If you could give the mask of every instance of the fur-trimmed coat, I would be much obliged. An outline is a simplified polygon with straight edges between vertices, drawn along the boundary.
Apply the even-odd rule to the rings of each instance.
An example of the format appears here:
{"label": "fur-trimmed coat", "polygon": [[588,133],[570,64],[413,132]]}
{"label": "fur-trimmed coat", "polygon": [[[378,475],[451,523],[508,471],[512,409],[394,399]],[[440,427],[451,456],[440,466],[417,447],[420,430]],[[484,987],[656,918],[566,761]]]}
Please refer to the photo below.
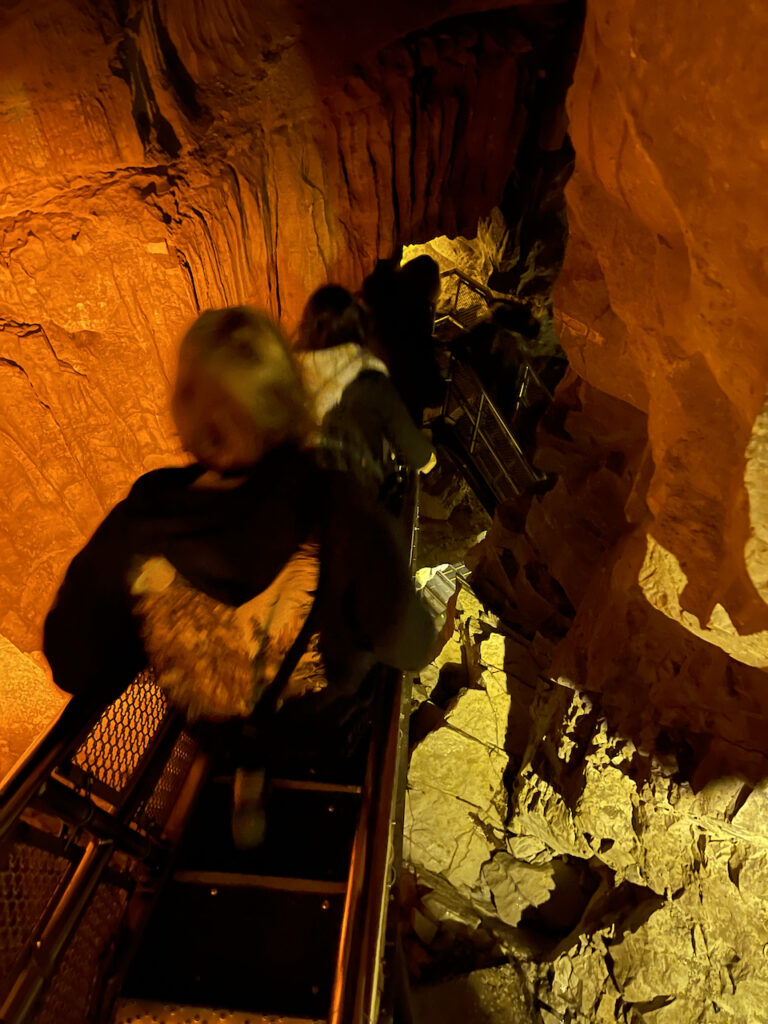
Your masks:
{"label": "fur-trimmed coat", "polygon": [[412,589],[405,553],[386,516],[374,507],[347,475],[319,468],[313,453],[288,447],[269,453],[239,485],[216,490],[198,485],[205,470],[199,465],[158,470],[141,477],[72,562],[45,624],[44,647],[57,684],[69,693],[98,690],[109,701],[149,664],[168,695],[192,717],[224,718],[251,714],[301,627],[319,588],[314,637],[285,690],[285,700],[326,691],[328,697],[352,693],[375,661],[403,669],[417,669],[427,662],[435,634],[431,619]]}

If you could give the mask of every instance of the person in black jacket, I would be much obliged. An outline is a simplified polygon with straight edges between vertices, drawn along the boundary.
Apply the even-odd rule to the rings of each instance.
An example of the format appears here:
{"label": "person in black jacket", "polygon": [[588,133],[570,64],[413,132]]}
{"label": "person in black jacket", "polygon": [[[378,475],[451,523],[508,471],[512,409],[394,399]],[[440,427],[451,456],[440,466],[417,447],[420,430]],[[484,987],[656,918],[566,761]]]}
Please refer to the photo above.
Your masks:
{"label": "person in black jacket", "polygon": [[445,392],[445,384],[437,363],[433,334],[435,314],[441,287],[439,266],[429,255],[421,255],[399,266],[399,259],[381,260],[363,284],[363,297],[372,312],[376,339],[375,348],[388,367],[392,381],[417,426],[422,427],[425,408],[441,405]]}
{"label": "person in black jacket", "polygon": [[183,445],[197,460],[189,466],[156,470],[140,478],[71,563],[44,627],[44,649],[58,686],[71,693],[91,692],[110,702],[149,664],[168,697],[191,717],[219,721],[251,718],[309,619],[310,642],[273,705],[306,704],[308,716],[352,696],[374,662],[415,670],[428,661],[435,634],[429,614],[414,592],[403,547],[386,517],[367,498],[348,475],[320,467],[313,451],[304,446],[313,425],[300,377],[282,336],[266,317],[243,307],[205,312],[183,337],[172,409]]}
{"label": "person in black jacket", "polygon": [[370,326],[364,306],[340,285],[327,285],[315,292],[306,305],[299,329],[297,357],[321,427],[318,442],[331,463],[354,473],[362,484],[370,487],[372,493],[381,492],[392,460],[413,471],[431,469],[434,464],[434,451],[430,442],[415,425],[391,380],[386,366],[369,348]]}

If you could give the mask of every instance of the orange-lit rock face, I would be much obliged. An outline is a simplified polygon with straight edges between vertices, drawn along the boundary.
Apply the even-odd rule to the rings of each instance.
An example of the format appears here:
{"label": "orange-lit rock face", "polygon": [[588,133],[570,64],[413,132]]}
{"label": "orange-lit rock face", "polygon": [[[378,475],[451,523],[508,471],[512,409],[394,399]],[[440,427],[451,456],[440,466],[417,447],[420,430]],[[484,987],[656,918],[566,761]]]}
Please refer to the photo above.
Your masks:
{"label": "orange-lit rock face", "polygon": [[247,301],[270,310],[290,331],[309,292],[330,277],[356,287],[375,259],[399,241],[418,241],[443,232],[474,233],[477,218],[499,201],[526,125],[526,106],[537,78],[535,36],[549,33],[550,11],[537,22],[535,3],[484,14],[485,0],[408,4],[402,0],[366,11],[344,0],[318,7],[277,0],[267,4],[135,0],[124,4],[85,4],[70,0],[23,0],[0,14],[0,329],[0,464],[6,501],[0,520],[4,559],[0,630],[23,650],[38,646],[40,621],[67,561],[137,474],[180,456],[166,410],[178,335],[199,309]]}
{"label": "orange-lit rock face", "polygon": [[[560,389],[567,440],[548,439],[540,458],[570,465],[556,489],[534,504],[527,526],[539,559],[549,563],[577,609],[576,624],[560,648],[555,667],[580,685],[604,689],[630,735],[661,724],[717,738],[711,743],[764,751],[768,703],[768,608],[766,597],[765,415],[760,415],[768,377],[766,257],[768,214],[764,187],[768,170],[768,105],[760,53],[752,42],[768,33],[768,9],[753,4],[736,18],[719,5],[618,4],[597,0],[589,5],[584,42],[569,102],[577,171],[567,189],[571,236],[555,299],[561,313],[561,339],[576,372],[587,382],[579,395]],[[574,529],[606,474],[614,474],[615,491],[624,506],[617,530],[593,518],[591,550],[557,540]],[[631,449],[616,434],[615,399],[636,409],[642,430]],[[743,768],[733,750],[727,758],[711,752],[708,771]],[[584,447],[593,454],[580,471],[573,461]],[[585,410],[603,407],[605,416],[585,420]]]}
{"label": "orange-lit rock face", "polygon": [[[752,42],[768,32],[768,10],[755,4],[736,21],[719,7],[597,2],[589,4],[583,45],[568,102],[577,168],[567,190],[570,238],[555,298],[559,334],[574,368],[558,390],[558,402],[540,436],[539,466],[558,475],[554,487],[525,506],[507,510],[473,560],[512,622],[562,638],[552,668],[578,687],[600,691],[618,730],[642,744],[663,728],[679,731],[696,749],[704,774],[763,770],[747,764],[757,751],[767,752],[768,688],[764,675],[768,664],[768,416],[766,412],[768,293],[765,270],[768,213],[764,185],[768,168],[768,107],[760,58]],[[577,613],[569,630],[570,605]]]}
{"label": "orange-lit rock face", "polygon": [[765,326],[768,321],[768,204],[764,201],[768,159],[768,106],[762,57],[753,40],[767,37],[768,13],[764,5],[751,4],[736,17],[715,3],[697,5],[613,3],[590,3],[582,51],[568,106],[578,166],[567,191],[572,236],[555,300],[565,313],[593,329],[589,337],[566,328],[561,337],[576,370],[592,385],[647,412],[652,471],[645,495],[648,513],[645,531],[678,562],[688,580],[680,592],[680,606],[705,626],[719,603],[741,634],[768,629],[768,609],[749,577],[760,569],[745,562],[745,547],[760,515],[754,506],[752,526],[745,483],[745,456],[753,425],[763,401],[768,370]]}
{"label": "orange-lit rock face", "polygon": [[0,732],[0,781],[28,747],[32,738],[48,724],[51,719],[63,706],[67,699],[55,688],[48,675],[36,661],[20,652],[4,638],[0,638],[0,706],[2,710],[2,728]]}

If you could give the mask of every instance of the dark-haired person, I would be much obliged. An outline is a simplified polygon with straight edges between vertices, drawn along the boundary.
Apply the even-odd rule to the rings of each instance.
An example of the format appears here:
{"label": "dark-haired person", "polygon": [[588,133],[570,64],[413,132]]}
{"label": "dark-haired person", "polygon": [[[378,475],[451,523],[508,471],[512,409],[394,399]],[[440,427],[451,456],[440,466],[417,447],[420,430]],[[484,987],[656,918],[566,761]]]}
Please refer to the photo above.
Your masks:
{"label": "dark-haired person", "polygon": [[316,291],[306,305],[298,331],[297,358],[321,428],[318,440],[332,464],[353,472],[372,493],[379,493],[386,480],[389,467],[388,450],[408,469],[428,471],[434,464],[434,452],[429,441],[415,425],[391,380],[386,365],[371,351],[369,314],[362,303],[341,286],[327,285]]}
{"label": "dark-haired person", "polygon": [[441,289],[439,265],[429,255],[421,255],[398,267],[394,261],[380,261],[373,273],[364,282],[363,295],[372,312],[378,349],[389,369],[392,380],[417,426],[422,426],[425,408],[442,404],[445,387],[435,356],[433,334],[435,313]]}

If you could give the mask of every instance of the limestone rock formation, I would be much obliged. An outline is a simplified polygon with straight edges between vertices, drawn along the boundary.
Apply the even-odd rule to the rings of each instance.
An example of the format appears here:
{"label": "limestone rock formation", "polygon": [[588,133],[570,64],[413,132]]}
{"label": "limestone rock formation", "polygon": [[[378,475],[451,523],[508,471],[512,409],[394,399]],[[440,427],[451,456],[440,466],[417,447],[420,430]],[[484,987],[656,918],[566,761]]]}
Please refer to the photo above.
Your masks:
{"label": "limestone rock formation", "polygon": [[[524,719],[515,728],[528,736],[509,782],[509,812],[503,837],[507,855],[538,870],[551,863],[579,871],[586,900],[570,923],[561,908],[543,924],[549,901],[527,907],[510,934],[479,903],[476,912],[527,970],[545,1024],[762,1022],[766,1017],[765,871],[768,758],[765,450],[766,349],[760,340],[768,311],[763,268],[768,219],[763,187],[768,159],[768,105],[754,39],[766,37],[768,15],[762,6],[742,5],[737,15],[717,6],[597,2],[588,4],[584,43],[568,103],[577,167],[567,192],[571,236],[555,296],[559,333],[572,365],[540,430],[536,465],[551,476],[546,487],[501,509],[485,540],[467,558],[476,585],[505,624],[553,647]],[[526,949],[520,933],[534,921],[546,948]],[[508,862],[504,874],[515,917],[518,867]],[[488,861],[498,861],[501,838],[496,828]]]}
{"label": "limestone rock formation", "polygon": [[[540,999],[557,1015],[569,1014],[572,1021],[735,1021],[766,1021],[766,902],[762,882],[768,821],[763,786],[754,789],[738,779],[715,779],[696,792],[676,758],[657,749],[643,753],[607,725],[600,702],[583,693],[567,696],[556,686],[541,710],[538,742],[533,735],[527,761],[514,788],[509,826],[518,835],[531,834],[557,852],[590,859],[603,879],[574,931],[561,942],[541,976]],[[559,752],[546,763],[540,755],[543,745]],[[578,723],[586,714],[590,728],[579,730]]]}
{"label": "limestone rock formation", "polygon": [[[553,863],[550,848],[529,836],[516,845],[508,833],[508,770],[521,761],[528,741],[528,711],[537,691],[539,665],[527,645],[500,629],[498,621],[467,589],[459,589],[453,633],[433,667],[420,674],[430,704],[442,708],[442,714],[431,717],[433,729],[416,743],[410,762],[405,825],[405,857],[418,882],[433,891],[423,902],[423,910],[433,920],[434,928],[457,915],[499,931],[508,940],[526,912],[548,902],[556,885],[564,883],[561,863]],[[444,673],[451,665],[466,667],[466,685],[451,690]],[[420,719],[426,709],[423,703],[418,710]],[[525,947],[532,945],[528,939],[519,939]]]}
{"label": "limestone rock formation", "polygon": [[[649,732],[641,742],[612,724],[612,712],[605,696],[546,679],[539,671],[548,651],[540,637],[533,646],[509,634],[466,592],[459,595],[455,631],[446,656],[455,659],[460,645],[476,683],[446,701],[444,720],[415,747],[410,769],[405,853],[420,890],[410,916],[424,964],[445,956],[444,933],[473,942],[478,961],[507,959],[516,969],[505,985],[511,999],[521,978],[541,1020],[612,1024],[767,1021],[768,889],[768,792],[764,779],[754,785],[737,776],[693,777],[678,735]],[[429,700],[440,701],[439,682],[432,681]],[[464,949],[465,963],[477,962]]]}
{"label": "limestone rock formation", "polygon": [[[600,691],[613,724],[637,741],[663,728],[675,730],[694,751],[699,780],[731,772],[754,780],[766,771],[768,704],[768,605],[765,600],[764,399],[768,367],[760,337],[768,310],[759,268],[768,235],[768,215],[760,184],[765,177],[768,106],[750,39],[766,34],[766,12],[753,6],[736,22],[719,9],[590,4],[579,63],[569,98],[577,168],[567,190],[571,233],[565,264],[555,292],[556,320],[572,367],[540,432],[537,466],[551,475],[548,489],[502,510],[486,541],[471,557],[479,585],[506,619],[532,635],[537,629],[560,641],[551,668],[568,683]],[[669,101],[676,95],[687,97],[679,107]]]}
{"label": "limestone rock formation", "polygon": [[555,300],[563,312],[561,338],[575,370],[592,386],[647,413],[646,474],[627,519],[647,541],[613,557],[627,560],[621,583],[655,566],[652,605],[747,664],[765,663],[768,608],[759,589],[764,575],[764,509],[755,483],[762,445],[761,411],[768,374],[768,356],[762,340],[768,309],[764,261],[768,216],[762,188],[768,168],[768,109],[759,59],[751,42],[768,32],[768,16],[762,6],[746,5],[735,18],[715,6],[617,5],[600,2],[590,5],[579,63],[569,101],[572,137],[577,153],[576,170],[567,190],[571,237]]}

